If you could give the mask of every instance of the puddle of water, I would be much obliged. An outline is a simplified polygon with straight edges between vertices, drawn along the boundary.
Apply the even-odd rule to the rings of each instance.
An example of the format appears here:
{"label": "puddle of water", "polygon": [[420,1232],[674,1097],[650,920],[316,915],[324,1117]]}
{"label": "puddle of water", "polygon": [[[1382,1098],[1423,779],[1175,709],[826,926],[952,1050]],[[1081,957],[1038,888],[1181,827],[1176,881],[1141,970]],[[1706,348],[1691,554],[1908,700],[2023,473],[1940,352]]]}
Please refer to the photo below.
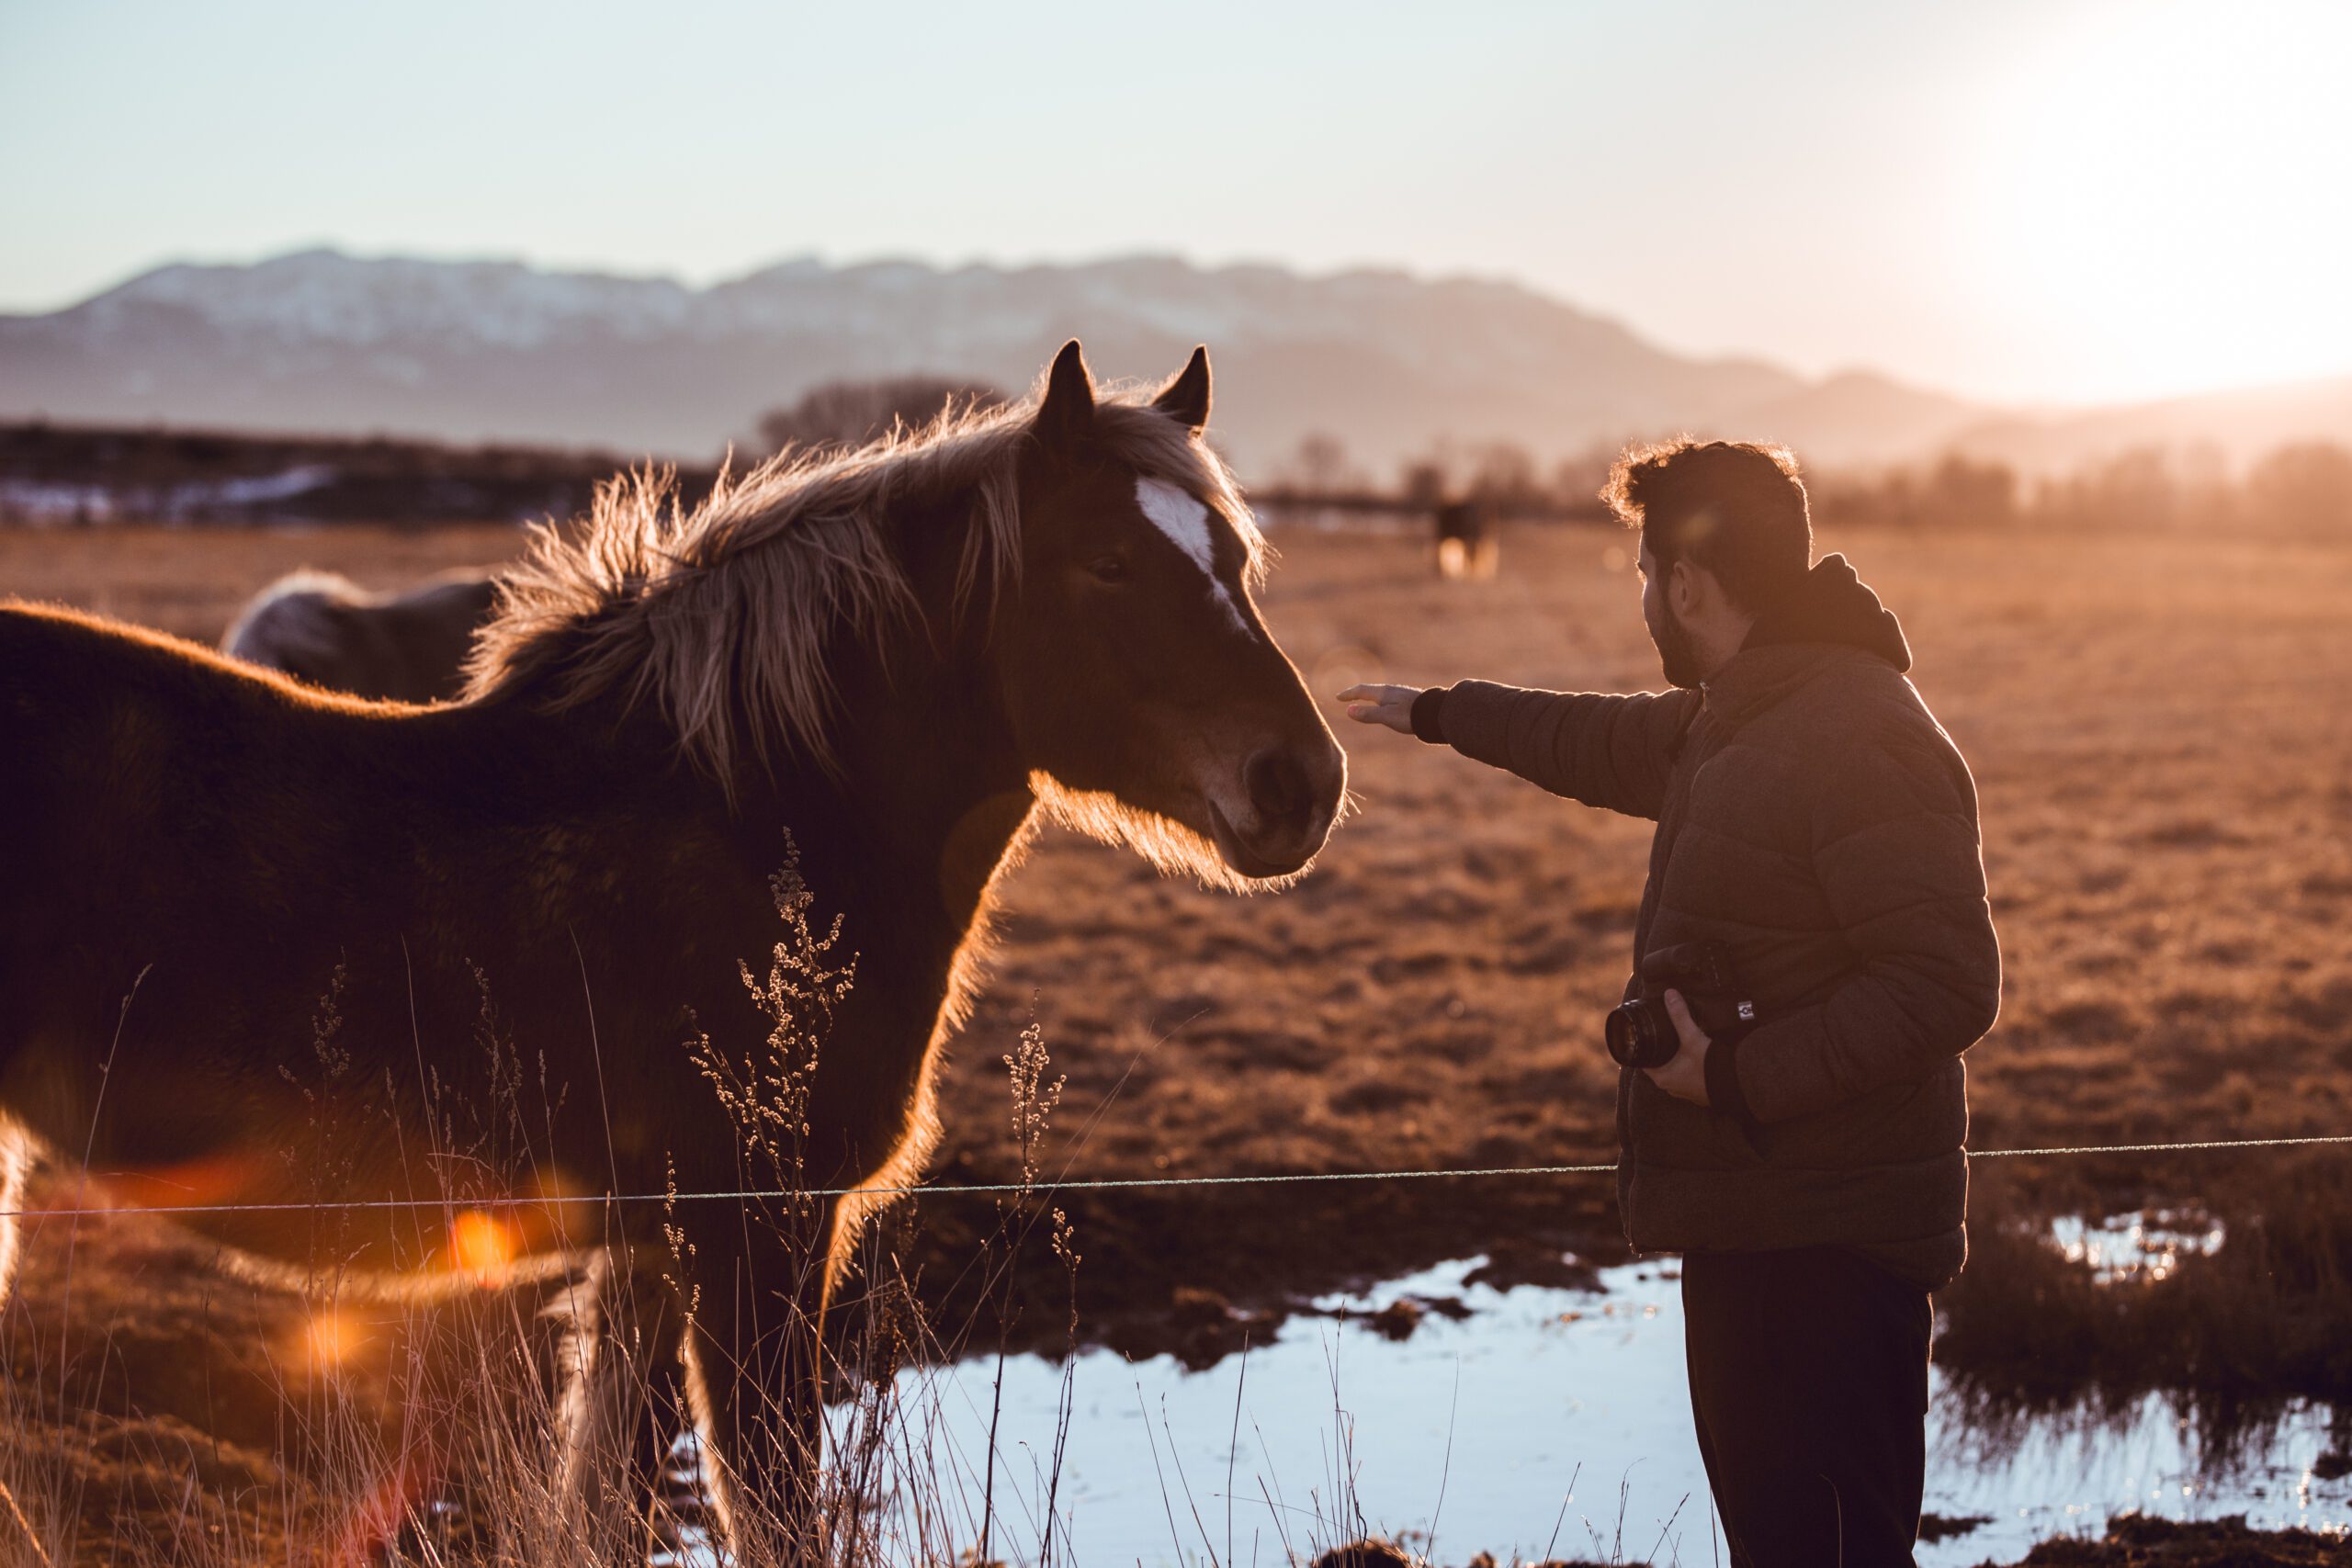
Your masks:
{"label": "puddle of water", "polygon": [[2126,1213],[2092,1224],[2077,1216],[2060,1216],[2052,1222],[2051,1239],[2068,1260],[2089,1267],[2099,1284],[2158,1282],[2171,1275],[2184,1256],[2210,1256],[2219,1251],[2227,1236],[2222,1222],[2190,1211],[2166,1211]]}
{"label": "puddle of water", "polygon": [[[1633,1265],[1602,1272],[1600,1292],[1464,1285],[1476,1258],[1453,1262],[1330,1305],[1374,1313],[1403,1297],[1458,1298],[1473,1314],[1460,1322],[1430,1313],[1408,1340],[1389,1342],[1358,1321],[1295,1317],[1266,1346],[1194,1375],[1166,1356],[1132,1363],[1111,1352],[1085,1353],[1068,1368],[1069,1436],[1054,1506],[1057,1552],[1075,1562],[1271,1564],[1367,1532],[1411,1536],[1440,1561],[1563,1555],[1703,1565],[1723,1561],[1686,1402],[1679,1287],[1671,1266]],[[2006,1445],[1959,1425],[1937,1375],[1926,1508],[1945,1517],[1989,1517],[1984,1527],[1918,1549],[1922,1568],[2014,1562],[2052,1534],[2100,1535],[2110,1514],[2132,1509],[2188,1519],[2245,1512],[2256,1526],[2352,1529],[2352,1481],[2314,1482],[2310,1471],[2327,1443],[2324,1410],[2294,1409],[2245,1466],[2224,1479],[2200,1475],[2196,1436],[2155,1396],[2117,1424],[2036,1423]],[[904,1373],[899,1392],[936,1482],[926,1506],[944,1509],[959,1543],[976,1537],[997,1369],[985,1361]],[[1005,1364],[997,1428],[997,1557],[1034,1562],[1045,1527],[1045,1481],[1065,1402],[1065,1369],[1025,1356]]]}

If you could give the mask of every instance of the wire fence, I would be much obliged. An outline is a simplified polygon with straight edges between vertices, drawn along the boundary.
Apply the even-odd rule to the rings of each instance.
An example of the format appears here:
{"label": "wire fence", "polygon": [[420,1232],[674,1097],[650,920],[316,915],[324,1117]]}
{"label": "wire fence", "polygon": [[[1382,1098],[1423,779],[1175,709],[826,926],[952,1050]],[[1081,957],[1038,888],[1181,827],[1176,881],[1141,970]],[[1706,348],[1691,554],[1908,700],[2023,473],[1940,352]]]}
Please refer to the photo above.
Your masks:
{"label": "wire fence", "polygon": [[[1080,1192],[1577,1176],[1615,1173],[1617,1161],[1534,1166],[1124,1178],[808,1189],[749,1189],[605,1194],[362,1199],[250,1203],[91,1205],[0,1210],[0,1218],[49,1219],[102,1214],[176,1216],[317,1212],[474,1210],[615,1204],[738,1202],[835,1198],[926,1195],[1054,1195]],[[2352,1145],[2352,1134],[2314,1134],[2278,1137],[2043,1146],[1966,1151],[1973,1159],[2072,1157],[2136,1154],[2186,1154]]]}

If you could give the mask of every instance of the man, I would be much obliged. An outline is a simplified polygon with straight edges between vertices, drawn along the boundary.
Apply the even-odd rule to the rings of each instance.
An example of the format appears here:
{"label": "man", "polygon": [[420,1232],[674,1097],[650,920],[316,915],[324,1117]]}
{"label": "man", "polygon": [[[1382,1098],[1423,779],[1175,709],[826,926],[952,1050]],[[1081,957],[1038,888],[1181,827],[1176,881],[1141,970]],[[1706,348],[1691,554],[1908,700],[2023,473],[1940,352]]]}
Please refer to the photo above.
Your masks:
{"label": "man", "polygon": [[[1922,1495],[1931,1292],[1955,1277],[1965,1257],[1965,1077],[1959,1055],[1993,1026],[2001,986],[1969,770],[1906,678],[1911,656],[1898,623],[1840,555],[1812,564],[1807,500],[1792,458],[1777,447],[1685,441],[1625,455],[1603,496],[1640,537],[1644,616],[1674,690],[1650,695],[1562,694],[1469,681],[1443,689],[1359,685],[1343,694],[1352,717],[1447,745],[1570,798],[1657,821],[1627,996],[1663,1001],[1662,1064],[1621,1073],[1619,1204],[1631,1247],[1682,1253],[1687,1359],[1697,1436],[1736,1565],[1909,1564]],[[1705,942],[1729,976],[1706,974]]]}

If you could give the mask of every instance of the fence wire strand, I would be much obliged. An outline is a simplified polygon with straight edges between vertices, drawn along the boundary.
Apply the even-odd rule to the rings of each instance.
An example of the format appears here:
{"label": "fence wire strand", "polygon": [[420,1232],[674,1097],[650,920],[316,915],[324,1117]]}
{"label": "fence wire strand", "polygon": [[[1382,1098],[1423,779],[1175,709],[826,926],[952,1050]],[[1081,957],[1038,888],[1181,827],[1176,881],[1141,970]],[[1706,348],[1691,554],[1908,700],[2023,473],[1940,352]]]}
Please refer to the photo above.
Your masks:
{"label": "fence wire strand", "polygon": [[[1615,1173],[1618,1162],[1530,1166],[1326,1172],[1256,1173],[1174,1177],[1043,1179],[1028,1182],[956,1183],[795,1190],[748,1189],[697,1191],[458,1198],[399,1198],[248,1203],[111,1205],[101,1202],[79,1207],[0,1210],[0,1218],[41,1219],[107,1215],[182,1216],[309,1212],[462,1211],[611,1204],[735,1202],[850,1197],[1007,1195],[1050,1196],[1074,1192],[1303,1185],[1321,1183],[1557,1177]],[[2131,1154],[2176,1154],[2352,1145],[2352,1134],[2098,1145],[2060,1145],[1966,1151],[1972,1159],[2094,1156]]]}

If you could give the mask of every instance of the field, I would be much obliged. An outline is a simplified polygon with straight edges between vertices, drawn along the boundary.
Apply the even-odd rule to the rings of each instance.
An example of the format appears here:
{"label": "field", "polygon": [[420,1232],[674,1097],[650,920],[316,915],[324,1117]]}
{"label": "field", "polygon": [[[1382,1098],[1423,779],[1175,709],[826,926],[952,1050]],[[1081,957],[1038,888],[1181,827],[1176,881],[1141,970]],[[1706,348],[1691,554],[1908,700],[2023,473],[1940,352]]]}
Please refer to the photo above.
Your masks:
{"label": "field", "polygon": [[[1913,677],[1975,769],[2007,976],[2001,1024],[1969,1057],[1978,1149],[2352,1132],[2352,547],[2246,540],[1871,532],[1833,538],[1903,618],[1919,660]],[[1034,1017],[1068,1086],[1042,1167],[1074,1179],[1518,1166],[1611,1158],[1611,1077],[1596,1022],[1624,976],[1648,827],[1572,806],[1442,750],[1344,724],[1356,807],[1309,879],[1287,895],[1238,899],[1158,879],[1139,861],[1050,832],[1009,887],[991,984],[949,1067],[942,1181],[1001,1181],[1015,1171],[1004,1056]],[[1471,1179],[1075,1201],[1081,1337],[1209,1361],[1305,1292],[1475,1251],[1531,1275],[1610,1247],[1606,1179]],[[2243,1270],[2293,1306],[2269,1353],[2201,1354],[2230,1396],[2352,1391],[2342,1339],[2349,1155],[2325,1151],[1987,1163],[1973,1204],[1980,1261],[1950,1299],[1956,1348],[1974,1347],[1989,1386],[2033,1398],[2083,1392],[2021,1371],[2094,1317],[2147,1380],[2147,1334],[2175,1349],[2240,1327],[2091,1300],[2020,1227],[2048,1212],[2199,1205],[2269,1238]],[[1657,682],[1623,534],[1566,526],[1509,534],[1495,581],[1439,582],[1419,538],[1358,532],[1285,531],[1267,617],[1318,694],[1369,678],[1428,684],[1470,675],[1551,687],[1633,690]],[[379,586],[513,550],[510,530],[231,532],[121,530],[0,533],[0,592],[79,604],[210,641],[253,587],[298,564],[336,569]],[[181,1346],[250,1364],[167,1232],[122,1220],[85,1228],[79,1314],[135,1341],[85,1392],[121,1428],[191,1441],[213,1396]],[[994,1209],[928,1198],[892,1222],[892,1243],[929,1281],[954,1280]],[[206,1436],[206,1488],[258,1483],[285,1430],[254,1423]],[[1065,1325],[1057,1264],[1014,1277],[1012,1341],[1050,1345]],[[78,1485],[155,1490],[153,1465],[114,1461],[114,1438],[90,1442]],[[38,1315],[63,1272],[38,1245],[26,1261],[25,1304]],[[2028,1328],[2019,1280],[2075,1314]],[[2214,1313],[2255,1310],[2214,1290]]]}

